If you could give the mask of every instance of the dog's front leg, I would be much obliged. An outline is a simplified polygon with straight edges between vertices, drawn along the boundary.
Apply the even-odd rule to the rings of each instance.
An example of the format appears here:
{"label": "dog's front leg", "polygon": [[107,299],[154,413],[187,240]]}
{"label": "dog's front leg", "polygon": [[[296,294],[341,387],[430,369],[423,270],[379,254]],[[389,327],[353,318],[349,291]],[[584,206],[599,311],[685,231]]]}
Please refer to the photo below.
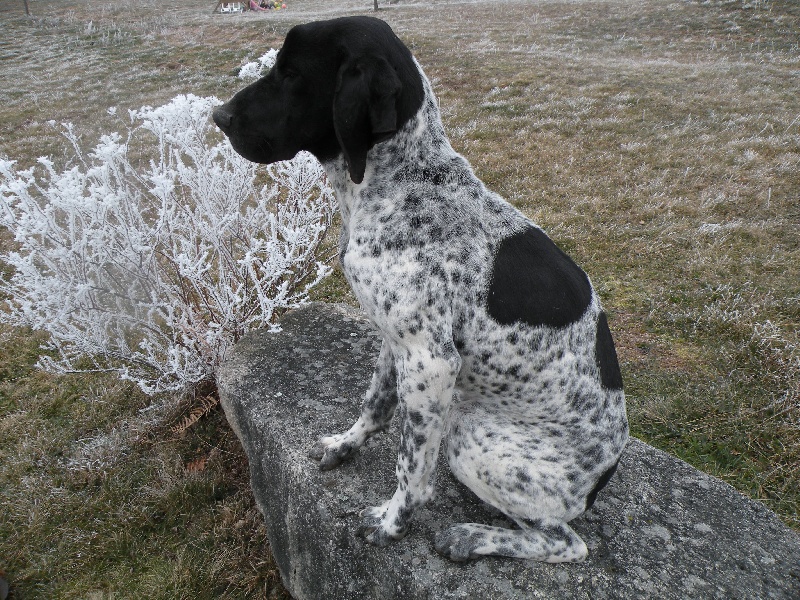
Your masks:
{"label": "dog's front leg", "polygon": [[427,344],[413,348],[403,347],[395,349],[398,382],[397,389],[405,408],[396,472],[398,485],[393,497],[380,506],[368,508],[362,512],[363,521],[359,531],[369,542],[379,546],[385,546],[393,540],[401,539],[408,530],[413,511],[427,501],[433,493],[435,471],[441,441],[446,421],[453,399],[455,381],[460,367],[460,359],[451,342],[443,348],[436,348]]}
{"label": "dog's front leg", "polygon": [[397,380],[394,359],[388,342],[384,340],[371,382],[364,399],[360,416],[349,430],[341,434],[326,436],[320,439],[308,454],[313,458],[320,460],[320,469],[327,470],[335,468],[362,446],[371,435],[386,428],[393,417],[398,400],[397,389]]}

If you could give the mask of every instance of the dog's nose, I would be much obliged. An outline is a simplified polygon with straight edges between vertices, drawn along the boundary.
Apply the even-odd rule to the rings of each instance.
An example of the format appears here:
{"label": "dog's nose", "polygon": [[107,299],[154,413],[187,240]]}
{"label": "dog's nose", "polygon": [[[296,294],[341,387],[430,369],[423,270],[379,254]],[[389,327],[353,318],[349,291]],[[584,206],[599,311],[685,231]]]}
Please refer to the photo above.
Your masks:
{"label": "dog's nose", "polygon": [[232,119],[232,115],[226,110],[224,106],[216,108],[212,113],[213,120],[218,127],[224,131],[231,126]]}

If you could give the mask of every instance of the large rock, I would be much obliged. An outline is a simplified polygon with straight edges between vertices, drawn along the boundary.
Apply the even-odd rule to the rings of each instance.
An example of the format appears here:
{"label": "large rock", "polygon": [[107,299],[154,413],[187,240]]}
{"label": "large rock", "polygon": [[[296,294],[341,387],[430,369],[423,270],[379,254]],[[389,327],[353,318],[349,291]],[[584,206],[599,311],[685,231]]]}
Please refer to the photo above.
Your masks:
{"label": "large rock", "polygon": [[434,552],[433,534],[446,523],[469,521],[510,525],[502,515],[493,511],[452,478],[446,465],[440,465],[436,497],[416,515],[409,536],[385,549],[372,547],[356,536],[360,510],[389,498],[395,489],[394,468],[398,436],[396,424],[389,433],[373,437],[357,456],[333,471],[323,472],[306,454],[318,436],[346,429],[356,419],[380,343],[369,323],[354,310],[343,306],[315,304],[285,315],[280,333],[257,332],[244,338],[217,374],[223,406],[249,457],[253,491],[265,519],[271,547],[286,587],[296,599],[347,600],[364,599],[549,598],[800,599],[800,538],[760,503],[748,500],[726,484],[634,439],[627,448],[616,473],[591,510],[571,523],[590,548],[588,561],[575,565],[554,565],[492,557],[464,564],[451,563]]}

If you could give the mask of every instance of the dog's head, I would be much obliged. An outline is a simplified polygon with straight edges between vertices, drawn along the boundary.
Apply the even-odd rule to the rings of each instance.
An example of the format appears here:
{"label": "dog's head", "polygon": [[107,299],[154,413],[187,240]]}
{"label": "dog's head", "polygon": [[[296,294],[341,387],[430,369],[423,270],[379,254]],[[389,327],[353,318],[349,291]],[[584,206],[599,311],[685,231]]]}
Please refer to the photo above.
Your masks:
{"label": "dog's head", "polygon": [[385,22],[369,17],[349,17],[296,26],[289,31],[273,67],[267,75],[239,92],[230,101],[214,110],[213,118],[218,127],[228,136],[235,150],[250,161],[266,163],[289,159],[301,150],[307,150],[323,161],[344,154],[352,180],[357,184],[363,180],[368,150],[374,145],[389,138],[420,109],[424,93],[421,77],[410,52]]}

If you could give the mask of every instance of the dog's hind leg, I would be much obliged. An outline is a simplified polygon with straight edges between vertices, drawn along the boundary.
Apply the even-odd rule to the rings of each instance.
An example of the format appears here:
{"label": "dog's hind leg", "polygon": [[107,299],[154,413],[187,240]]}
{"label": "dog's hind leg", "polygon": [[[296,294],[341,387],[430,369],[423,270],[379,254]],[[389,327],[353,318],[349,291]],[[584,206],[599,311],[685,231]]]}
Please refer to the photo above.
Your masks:
{"label": "dog's hind leg", "polygon": [[535,521],[519,520],[520,529],[509,529],[473,523],[458,524],[438,533],[435,538],[435,550],[454,561],[463,561],[483,555],[491,555],[534,560],[553,563],[560,562],[582,562],[589,553],[585,543],[565,522],[554,519],[541,519]]}
{"label": "dog's hind leg", "polygon": [[517,421],[479,406],[466,404],[455,408],[447,438],[448,461],[454,475],[480,498],[512,519],[520,529],[507,529],[472,523],[457,524],[438,533],[434,539],[437,552],[460,562],[481,555],[497,555],[549,562],[581,562],[587,555],[587,546],[566,523],[584,512],[591,498],[611,474],[618,456],[588,432],[576,431],[544,421]]}
{"label": "dog's hind leg", "polygon": [[320,460],[320,469],[325,470],[335,468],[362,446],[369,436],[388,427],[393,416],[398,402],[397,387],[397,378],[394,359],[388,344],[384,340],[369,389],[363,401],[361,415],[349,430],[341,434],[326,436],[320,439],[308,454],[313,458]]}

